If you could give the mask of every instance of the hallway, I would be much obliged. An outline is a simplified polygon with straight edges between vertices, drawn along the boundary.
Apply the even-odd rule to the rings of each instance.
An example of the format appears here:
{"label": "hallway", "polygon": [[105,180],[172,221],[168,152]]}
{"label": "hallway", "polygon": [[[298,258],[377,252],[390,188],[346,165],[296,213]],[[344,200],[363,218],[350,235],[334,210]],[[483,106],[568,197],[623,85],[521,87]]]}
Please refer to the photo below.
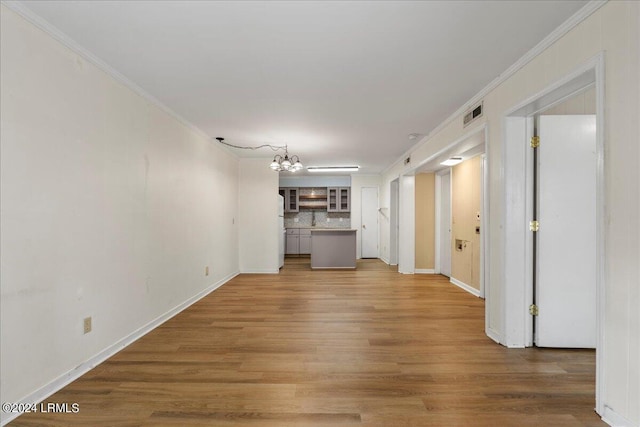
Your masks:
{"label": "hallway", "polygon": [[605,425],[594,412],[595,352],[576,350],[505,349],[484,335],[484,301],[462,291],[440,275],[401,275],[379,260],[360,260],[356,271],[309,271],[307,258],[288,259],[280,275],[240,275],[45,401],[80,404],[78,414],[32,413],[21,416],[9,426],[225,426],[229,425],[284,426],[600,426]]}

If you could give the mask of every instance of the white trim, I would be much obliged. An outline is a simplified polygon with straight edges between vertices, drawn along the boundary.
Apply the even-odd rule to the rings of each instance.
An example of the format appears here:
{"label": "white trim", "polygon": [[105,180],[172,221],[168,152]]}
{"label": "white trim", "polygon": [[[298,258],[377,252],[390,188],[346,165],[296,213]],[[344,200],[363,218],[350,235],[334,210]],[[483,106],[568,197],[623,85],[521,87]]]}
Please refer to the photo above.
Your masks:
{"label": "white trim", "polygon": [[601,417],[603,421],[611,426],[616,427],[638,427],[633,424],[630,420],[617,413],[611,408],[608,406],[604,405],[603,415]]}
{"label": "white trim", "polygon": [[280,270],[279,268],[275,270],[273,269],[258,269],[242,270],[241,269],[240,274],[278,274]]}
{"label": "white trim", "polygon": [[412,153],[429,142],[431,138],[437,134],[449,124],[464,114],[470,108],[480,101],[493,90],[508,79],[532,60],[544,51],[605,4],[609,0],[592,0],[565,21],[513,64],[452,114],[424,137],[415,145],[402,154],[398,159],[382,171],[380,175],[384,175],[390,170]]}
{"label": "white trim", "polygon": [[398,272],[405,274],[414,274],[415,266],[415,175],[401,175],[399,181],[399,227],[398,240],[399,244],[398,259]]}
{"label": "white trim", "polygon": [[488,169],[487,164],[488,160],[487,149],[487,131],[485,127],[485,134],[484,153],[480,155],[481,163],[481,184],[480,223],[480,233],[479,237],[480,253],[479,255],[480,259],[480,297],[485,299],[485,282],[486,284],[485,275],[487,273],[486,264],[486,257],[487,251],[485,233],[487,230],[486,224],[488,219],[487,201],[488,197]]}
{"label": "white trim", "polygon": [[489,327],[486,327],[485,332],[488,337],[494,341],[499,344],[501,344],[502,338],[501,334],[493,329]]}
{"label": "white trim", "polygon": [[441,256],[440,251],[440,242],[441,238],[440,221],[441,211],[440,213],[441,201],[441,181],[442,179],[440,174],[436,172],[435,177],[435,182],[434,203],[435,215],[434,222],[435,226],[434,241],[435,250],[434,255],[434,270],[436,274],[440,274],[441,270],[440,261]]}
{"label": "white trim", "polygon": [[468,292],[477,297],[480,297],[480,291],[477,289],[471,286],[452,277],[450,277],[450,281],[451,283]]}
{"label": "white trim", "polygon": [[603,399],[606,394],[605,368],[606,364],[605,341],[606,307],[606,258],[605,254],[606,240],[606,188],[605,159],[605,61],[604,51],[595,57],[596,110],[596,152],[597,156],[596,175],[596,285],[596,297],[597,301],[596,314],[596,408],[597,414],[604,414],[606,410]]}
{"label": "white trim", "polygon": [[391,265],[389,259],[385,258],[381,256],[378,258],[386,264],[389,265]]}
{"label": "white trim", "polygon": [[[462,151],[466,151],[471,149],[480,145],[485,145],[485,153],[486,151],[486,143],[469,146],[465,147],[463,143],[473,136],[483,131],[484,129],[485,133],[488,127],[488,123],[483,123],[469,130],[464,134],[456,139],[454,141],[422,161],[416,166],[405,172],[405,174],[416,172],[421,168],[430,162],[455,148],[464,147]],[[447,174],[443,171],[447,168],[443,168],[438,170],[436,173]],[[453,169],[450,166],[448,170]],[[455,154],[461,154],[460,152]]]}
{"label": "white trim", "polygon": [[[39,403],[88,372],[95,367],[165,322],[223,285],[238,275],[240,273],[236,272],[227,276],[153,320],[108,347],[71,370],[63,374],[49,383],[19,400],[19,402],[30,403]],[[0,422],[0,426],[4,426],[22,414],[20,413],[8,413],[1,412],[0,417],[4,416]]]}
{"label": "white trim", "polygon": [[[86,60],[137,94],[174,118],[183,125],[195,133],[208,140],[213,141],[212,137],[167,106],[108,64],[81,45],[69,36],[47,21],[26,6],[21,1],[9,0],[2,0],[1,3],[47,34],[73,52],[81,56]],[[220,148],[238,158],[236,153],[221,144],[215,144]]]}
{"label": "white trim", "polygon": [[415,274],[435,274],[435,270],[433,269],[416,269],[414,270]]}

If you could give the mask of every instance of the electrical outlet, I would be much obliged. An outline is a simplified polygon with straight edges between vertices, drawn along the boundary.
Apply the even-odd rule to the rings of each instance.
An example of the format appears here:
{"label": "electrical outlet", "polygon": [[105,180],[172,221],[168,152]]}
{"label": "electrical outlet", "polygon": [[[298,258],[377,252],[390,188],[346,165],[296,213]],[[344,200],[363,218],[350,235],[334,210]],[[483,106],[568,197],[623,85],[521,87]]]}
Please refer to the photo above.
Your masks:
{"label": "electrical outlet", "polygon": [[331,222],[331,218],[328,218],[327,216],[326,221],[327,222]]}
{"label": "electrical outlet", "polygon": [[91,332],[92,328],[92,318],[90,317],[86,317],[88,318],[84,318],[83,324],[84,334]]}
{"label": "electrical outlet", "polygon": [[206,266],[205,269],[205,276],[208,276],[209,274],[209,266]]}

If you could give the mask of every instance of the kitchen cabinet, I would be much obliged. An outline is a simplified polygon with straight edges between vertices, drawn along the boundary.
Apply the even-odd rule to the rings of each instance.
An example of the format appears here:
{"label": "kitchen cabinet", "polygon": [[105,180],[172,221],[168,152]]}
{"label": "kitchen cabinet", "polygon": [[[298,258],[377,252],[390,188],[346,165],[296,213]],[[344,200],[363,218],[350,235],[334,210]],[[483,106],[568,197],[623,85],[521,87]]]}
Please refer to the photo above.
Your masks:
{"label": "kitchen cabinet", "polygon": [[299,254],[299,229],[286,228],[286,238],[285,255],[295,255]]}
{"label": "kitchen cabinet", "polygon": [[311,254],[311,229],[300,229],[299,242],[299,254]]}
{"label": "kitchen cabinet", "polygon": [[350,212],[350,187],[331,187],[327,189],[327,212]]}
{"label": "kitchen cabinet", "polygon": [[286,228],[286,249],[285,253],[288,255],[309,254],[311,253],[311,229]]}
{"label": "kitchen cabinet", "polygon": [[318,188],[320,187],[303,187],[299,189],[299,206],[298,206],[300,210],[321,210],[326,211],[327,207],[327,187]]}
{"label": "kitchen cabinet", "polygon": [[350,229],[312,229],[313,241],[313,247],[311,255],[311,269],[319,268],[324,269],[330,268],[341,269],[349,268],[350,269],[356,269],[356,230]]}
{"label": "kitchen cabinet", "polygon": [[285,200],[285,213],[290,212],[299,212],[299,188],[295,187],[283,187],[279,189],[279,194],[284,196]]}

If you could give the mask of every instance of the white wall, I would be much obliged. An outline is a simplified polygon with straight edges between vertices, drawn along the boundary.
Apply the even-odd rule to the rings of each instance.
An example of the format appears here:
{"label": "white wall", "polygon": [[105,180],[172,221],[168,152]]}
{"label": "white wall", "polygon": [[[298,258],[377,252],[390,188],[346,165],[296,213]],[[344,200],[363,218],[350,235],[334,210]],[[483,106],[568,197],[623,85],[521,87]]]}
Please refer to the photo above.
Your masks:
{"label": "white wall", "polygon": [[270,159],[252,158],[250,159],[241,159],[239,163],[239,265],[241,273],[275,273],[279,272],[278,259],[278,186],[279,178],[278,173],[269,168]]}
{"label": "white wall", "polygon": [[[357,258],[361,259],[361,247],[362,215],[362,206],[361,195],[363,187],[374,187],[379,189],[380,177],[379,175],[357,175],[355,174],[351,176],[351,228],[357,230]],[[380,225],[384,218],[382,215],[378,214],[378,224]],[[378,236],[380,236],[380,232],[378,232]]]}
{"label": "white wall", "polygon": [[279,183],[279,187],[347,187],[351,186],[351,176],[336,176],[330,175],[328,176],[321,173],[314,175],[298,175],[284,172],[280,174]]}
{"label": "white wall", "polygon": [[[605,390],[602,401],[611,411],[635,426],[640,425],[640,322],[637,309],[640,305],[640,247],[638,233],[640,226],[640,177],[638,166],[640,160],[639,97],[639,41],[640,1],[617,1],[607,3],[513,74],[484,97],[484,116],[479,120],[488,124],[488,147],[490,214],[490,279],[485,291],[490,301],[490,329],[502,335],[505,327],[502,322],[504,282],[502,278],[504,250],[503,215],[505,205],[502,156],[503,117],[506,111],[557,81],[601,51],[605,51],[606,86],[605,91],[605,145],[606,215],[607,221],[605,274],[607,306],[605,316]],[[410,154],[414,164],[419,164],[464,134],[461,116],[442,124],[438,131],[421,141]],[[381,183],[383,191],[387,191],[390,181],[398,177],[405,169],[401,162],[404,155],[385,172]]]}
{"label": "white wall", "polygon": [[415,273],[415,176],[412,175],[400,176],[399,189],[399,225],[398,270],[400,273],[411,274]]}
{"label": "white wall", "polygon": [[[181,304],[227,280],[238,272],[237,226],[238,162],[236,158],[92,65],[2,5],[1,16],[1,241],[0,281],[1,315],[0,393],[3,401],[15,402],[35,392]],[[83,336],[83,317],[93,317],[93,331]],[[206,265],[211,273],[205,276]]]}

